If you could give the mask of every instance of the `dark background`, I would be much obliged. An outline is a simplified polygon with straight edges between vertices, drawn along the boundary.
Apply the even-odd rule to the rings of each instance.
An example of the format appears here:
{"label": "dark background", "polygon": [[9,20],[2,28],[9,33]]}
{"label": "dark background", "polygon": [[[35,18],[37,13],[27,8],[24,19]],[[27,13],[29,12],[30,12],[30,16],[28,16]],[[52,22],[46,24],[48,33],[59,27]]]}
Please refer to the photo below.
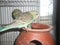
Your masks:
{"label": "dark background", "polygon": [[56,4],[56,38],[57,42],[56,40],[57,44],[58,45],[60,45],[60,0],[56,0],[57,4],[56,2],[57,6]]}

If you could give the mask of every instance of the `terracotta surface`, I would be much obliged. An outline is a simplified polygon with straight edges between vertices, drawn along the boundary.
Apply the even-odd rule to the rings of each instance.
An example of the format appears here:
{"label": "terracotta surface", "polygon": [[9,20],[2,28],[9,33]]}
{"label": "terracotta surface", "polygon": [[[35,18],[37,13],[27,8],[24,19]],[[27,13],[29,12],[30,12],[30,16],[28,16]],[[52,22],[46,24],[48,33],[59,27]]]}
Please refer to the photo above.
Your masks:
{"label": "terracotta surface", "polygon": [[[51,30],[51,27],[47,25],[42,24],[41,25],[36,23],[33,23],[32,26],[33,29],[26,28],[25,30],[27,30],[27,31],[23,31],[20,36],[17,38],[17,40],[16,40],[16,45],[55,45],[55,40],[53,39],[52,35],[49,33],[49,30]],[[46,30],[47,29],[48,31],[45,31],[43,29],[45,29]],[[42,29],[40,29],[41,27]],[[39,31],[37,31],[38,29]],[[43,30],[42,32],[41,30]],[[34,30],[32,31],[32,30]],[[37,29],[36,29],[37,28]],[[38,28],[39,28],[39,29]]]}
{"label": "terracotta surface", "polygon": [[34,23],[32,23],[32,28],[37,29],[45,29],[49,28],[49,26],[44,24]]}

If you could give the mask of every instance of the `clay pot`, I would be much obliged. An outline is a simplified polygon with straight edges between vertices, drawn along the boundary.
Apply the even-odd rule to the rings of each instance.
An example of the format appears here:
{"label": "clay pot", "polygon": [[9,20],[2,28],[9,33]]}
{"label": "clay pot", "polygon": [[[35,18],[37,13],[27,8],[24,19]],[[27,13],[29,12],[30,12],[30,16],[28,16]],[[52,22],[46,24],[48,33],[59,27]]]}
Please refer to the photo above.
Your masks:
{"label": "clay pot", "polygon": [[17,38],[16,45],[55,45],[55,41],[53,37],[52,36],[49,31],[52,30],[52,26],[50,25],[41,24],[37,23],[32,23],[32,29],[26,28],[24,29],[27,31],[23,31],[19,37]]}

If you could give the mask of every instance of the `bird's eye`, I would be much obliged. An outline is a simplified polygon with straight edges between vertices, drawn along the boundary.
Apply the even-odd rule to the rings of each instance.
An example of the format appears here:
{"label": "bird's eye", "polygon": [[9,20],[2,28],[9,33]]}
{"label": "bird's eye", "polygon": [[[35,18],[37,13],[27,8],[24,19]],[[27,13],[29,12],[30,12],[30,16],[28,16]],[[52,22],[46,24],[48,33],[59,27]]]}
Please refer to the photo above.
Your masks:
{"label": "bird's eye", "polygon": [[37,13],[36,15],[38,15]]}

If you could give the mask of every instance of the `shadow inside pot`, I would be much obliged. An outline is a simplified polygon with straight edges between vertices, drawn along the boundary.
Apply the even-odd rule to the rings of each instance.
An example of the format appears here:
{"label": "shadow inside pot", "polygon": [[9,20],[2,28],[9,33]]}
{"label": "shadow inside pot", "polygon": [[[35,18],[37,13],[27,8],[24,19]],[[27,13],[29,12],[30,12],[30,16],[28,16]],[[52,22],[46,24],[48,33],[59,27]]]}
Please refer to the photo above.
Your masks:
{"label": "shadow inside pot", "polygon": [[30,42],[29,45],[42,45],[42,43],[36,40],[34,40]]}

